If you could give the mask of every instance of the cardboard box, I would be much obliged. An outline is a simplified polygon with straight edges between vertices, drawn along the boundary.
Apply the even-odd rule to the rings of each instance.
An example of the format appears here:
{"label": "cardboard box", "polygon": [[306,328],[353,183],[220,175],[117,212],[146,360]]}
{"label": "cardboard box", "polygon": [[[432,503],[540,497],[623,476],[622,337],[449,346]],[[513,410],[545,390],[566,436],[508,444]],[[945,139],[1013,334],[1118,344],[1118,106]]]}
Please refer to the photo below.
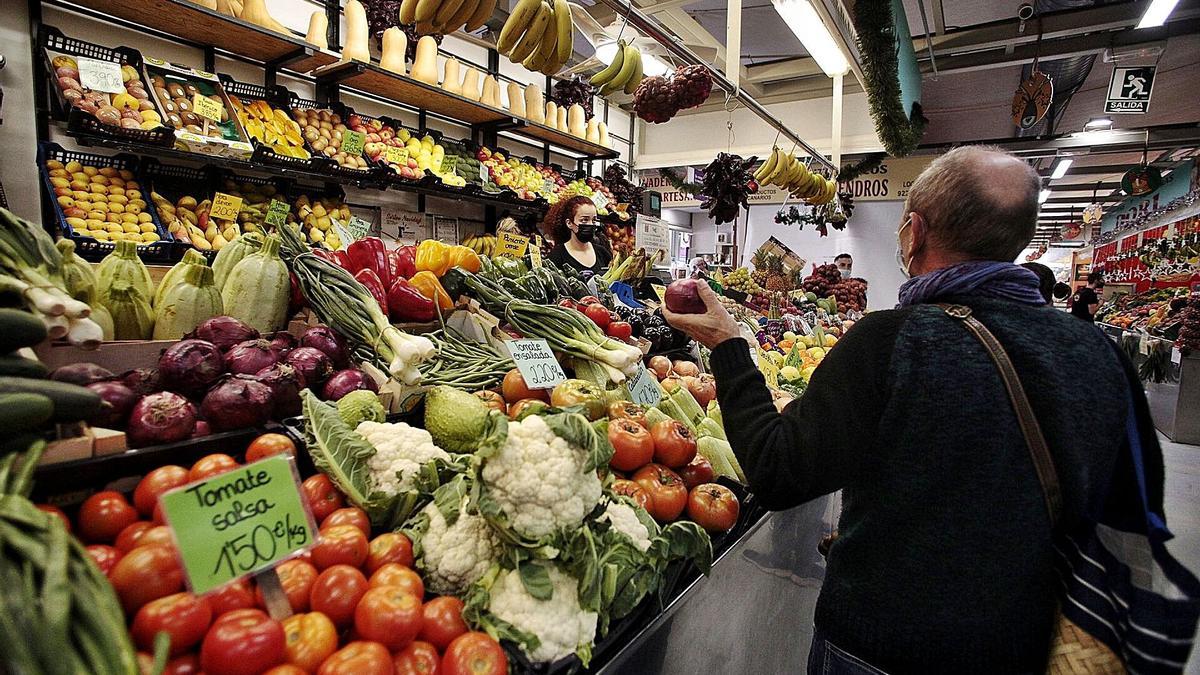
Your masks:
{"label": "cardboard box", "polygon": [[50,371],[62,366],[78,363],[93,363],[118,374],[137,368],[155,367],[162,351],[179,341],[173,340],[148,340],[144,341],[122,341],[104,342],[97,350],[86,350],[63,343],[43,343],[34,349],[37,356]]}

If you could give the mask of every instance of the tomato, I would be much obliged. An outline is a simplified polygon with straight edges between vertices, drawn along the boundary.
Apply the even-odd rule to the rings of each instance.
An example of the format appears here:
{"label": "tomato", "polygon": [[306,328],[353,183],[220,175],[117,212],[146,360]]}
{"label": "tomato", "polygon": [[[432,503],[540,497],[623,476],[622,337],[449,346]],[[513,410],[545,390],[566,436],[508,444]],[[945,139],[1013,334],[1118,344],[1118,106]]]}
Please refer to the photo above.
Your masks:
{"label": "tomato", "polygon": [[319,533],[316,544],[311,550],[313,557],[313,563],[319,571],[341,564],[357,567],[361,566],[368,556],[369,543],[363,531],[352,525],[337,525],[324,528]]}
{"label": "tomato", "polygon": [[350,525],[355,527],[362,531],[365,535],[370,536],[370,521],[368,515],[363,509],[356,507],[345,507],[336,510],[328,516],[321,522],[320,527],[322,531],[333,526],[344,525]]}
{"label": "tomato", "polygon": [[404,588],[396,586],[379,586],[371,588],[365,593],[355,609],[354,624],[357,633],[361,638],[381,643],[391,651],[398,651],[414,640],[421,631],[424,622],[421,599]]}
{"label": "tomato", "polygon": [[111,543],[122,530],[138,520],[137,512],[120,493],[113,491],[102,491],[94,494],[85,501],[80,508],[78,519],[79,527],[79,536],[87,542],[96,543]]}
{"label": "tomato", "polygon": [[596,296],[592,295],[588,295],[581,298],[577,303],[582,306],[586,306],[592,304],[599,304],[600,302]]}
{"label": "tomato", "polygon": [[510,406],[508,414],[509,419],[515,421],[519,421],[530,415],[542,413],[549,408],[549,404],[543,400],[528,398],[518,401]]}
{"label": "tomato", "polygon": [[602,304],[597,302],[589,304],[584,308],[583,313],[600,327],[602,331],[608,328],[611,321],[610,315],[608,309]]}
{"label": "tomato", "polygon": [[629,340],[632,336],[632,327],[630,323],[623,321],[614,321],[609,324],[606,331],[609,336],[622,341]]}
{"label": "tomato", "polygon": [[389,586],[398,586],[407,590],[419,598],[424,598],[424,585],[419,575],[410,568],[394,563],[386,563],[370,576],[370,587]]}
{"label": "tomato", "polygon": [[353,641],[329,657],[320,667],[317,675],[393,675],[392,658],[386,647],[378,642],[360,641]]}
{"label": "tomato", "polygon": [[161,501],[153,508],[152,522],[161,525],[166,525],[166,519],[163,511]]}
{"label": "tomato", "polygon": [[107,545],[88,545],[86,549],[93,561],[102,573],[107,576],[124,554],[114,547]]}
{"label": "tomato", "polygon": [[141,537],[149,530],[155,527],[154,523],[147,521],[137,521],[122,529],[116,538],[115,546],[119,550],[126,553],[136,547]]}
{"label": "tomato", "polygon": [[618,479],[613,482],[612,489],[615,494],[631,497],[640,507],[648,509],[650,498],[649,493],[641,486],[632,480]]}
{"label": "tomato", "polygon": [[672,365],[668,357],[662,355],[658,355],[651,358],[648,363],[649,369],[654,372],[657,378],[660,382],[666,378],[671,373]]}
{"label": "tomato", "polygon": [[268,433],[258,436],[248,447],[246,453],[246,463],[251,463],[276,454],[287,454],[295,458],[296,452],[296,447],[294,443],[288,436],[278,433]]}
{"label": "tomato", "polygon": [[614,453],[610,461],[611,467],[624,471],[633,471],[648,463],[653,459],[655,451],[655,444],[650,432],[631,419],[618,418],[609,421],[607,436],[614,449]]}
{"label": "tomato", "polygon": [[628,401],[613,401],[607,405],[607,415],[610,420],[621,419],[629,419],[639,424],[648,431],[650,427],[646,419],[646,415],[645,408],[639,404]]}
{"label": "tomato", "polygon": [[[275,568],[293,612],[301,613],[309,610],[310,604],[311,590],[319,574],[317,569],[307,561],[299,559],[293,559],[283,562]],[[262,598],[262,592],[260,588],[255,592],[259,606],[265,606],[265,602]]]}
{"label": "tomato", "polygon": [[533,389],[529,387],[523,376],[518,369],[514,367],[504,377],[501,389],[504,400],[511,404],[526,399],[532,399],[549,402],[549,389]]}
{"label": "tomato", "polygon": [[150,516],[154,511],[159,495],[189,482],[188,475],[188,470],[181,466],[173,465],[166,465],[155,469],[146,474],[138,484],[133,494],[134,504],[138,511],[144,516]]}
{"label": "tomato", "polygon": [[198,675],[202,672],[198,655],[194,653],[189,653],[172,659],[167,663],[162,675]]}
{"label": "tomato", "polygon": [[725,532],[732,528],[736,522],[740,508],[739,501],[732,491],[726,487],[715,483],[705,483],[692,489],[688,497],[687,508],[688,517],[705,529],[712,532]]}
{"label": "tomato", "polygon": [[396,654],[393,662],[395,675],[438,675],[440,663],[439,651],[432,644],[418,640],[411,643],[401,651]]}
{"label": "tomato", "polygon": [[686,465],[696,456],[696,439],[694,434],[681,422],[677,420],[665,420],[653,425],[650,433],[653,438],[654,452],[654,461],[671,468],[678,468]]}
{"label": "tomato", "polygon": [[66,528],[68,532],[72,532],[72,526],[70,521],[66,514],[59,508],[55,506],[47,504],[39,504],[35,506],[40,510],[41,510],[60,519]]}
{"label": "tomato", "polygon": [[212,615],[214,619],[218,618],[228,612],[240,609],[247,609],[256,607],[255,594],[248,580],[242,579],[227,584],[205,595],[212,609]]}
{"label": "tomato", "polygon": [[282,665],[276,666],[264,672],[263,675],[307,675],[307,671],[292,664],[284,664]]}
{"label": "tomato", "polygon": [[315,672],[322,662],[337,650],[338,640],[337,629],[327,616],[319,612],[296,614],[283,620],[282,625],[284,630],[286,659],[289,663],[300,667],[306,672]]}
{"label": "tomato", "polygon": [[313,514],[314,519],[319,523],[336,510],[345,506],[344,498],[328,477],[323,474],[319,473],[305,480],[302,485],[303,491]]}
{"label": "tomato", "polygon": [[137,539],[134,545],[135,548],[152,544],[164,544],[174,549],[175,545],[172,533],[169,527],[164,525],[155,525],[144,532]]}
{"label": "tomato", "polygon": [[567,379],[555,386],[551,392],[550,401],[552,406],[562,408],[574,406],[583,406],[583,413],[589,420],[594,421],[604,416],[605,411],[604,394],[596,384],[581,379]]}
{"label": "tomato", "polygon": [[715,473],[711,464],[708,459],[701,455],[697,454],[690,463],[685,466],[678,472],[686,487],[690,490],[703,483],[709,483],[713,481],[715,477]]}
{"label": "tomato", "polygon": [[188,482],[192,482],[224,473],[239,467],[240,465],[233,457],[222,453],[214,453],[206,456],[197,461],[191,468],[188,474]]}
{"label": "tomato", "polygon": [[282,626],[260,609],[243,609],[227,613],[217,620],[204,638],[201,649],[201,664],[206,675],[250,675],[260,673],[285,661],[285,638]]}
{"label": "tomato", "polygon": [[153,600],[139,609],[129,630],[136,646],[152,652],[156,634],[162,630],[170,635],[170,656],[177,656],[187,651],[203,639],[213,618],[211,606],[207,600],[186,592],[181,592]]}
{"label": "tomato", "polygon": [[489,390],[474,392],[474,395],[482,401],[487,407],[498,411],[502,413],[506,411],[507,406],[503,397],[497,392]]}
{"label": "tomato", "polygon": [[669,522],[677,518],[683,512],[687,499],[687,490],[679,476],[666,466],[652,463],[637,471],[632,479],[649,494],[648,512],[659,522]]}
{"label": "tomato", "polygon": [[163,544],[154,544],[136,547],[119,560],[110,572],[109,577],[127,614],[131,616],[148,602],[183,590],[184,575],[174,548]]}
{"label": "tomato", "polygon": [[353,621],[355,608],[368,589],[368,581],[357,568],[344,564],[332,566],[320,573],[313,585],[310,594],[310,606],[312,610],[324,613],[338,627],[349,626]]}
{"label": "tomato", "polygon": [[368,557],[364,566],[367,574],[373,574],[386,563],[396,563],[408,567],[412,567],[414,563],[414,558],[411,540],[405,534],[390,532],[378,536],[370,542]]}
{"label": "tomato", "polygon": [[455,639],[446,650],[443,656],[441,671],[442,675],[506,675],[508,668],[507,656],[497,641],[485,633],[479,632],[468,632]]}
{"label": "tomato", "polygon": [[462,616],[464,603],[457,598],[450,596],[444,596],[433,599],[423,606],[424,623],[419,635],[419,639],[430,643],[440,651],[444,651],[453,640],[469,630]]}

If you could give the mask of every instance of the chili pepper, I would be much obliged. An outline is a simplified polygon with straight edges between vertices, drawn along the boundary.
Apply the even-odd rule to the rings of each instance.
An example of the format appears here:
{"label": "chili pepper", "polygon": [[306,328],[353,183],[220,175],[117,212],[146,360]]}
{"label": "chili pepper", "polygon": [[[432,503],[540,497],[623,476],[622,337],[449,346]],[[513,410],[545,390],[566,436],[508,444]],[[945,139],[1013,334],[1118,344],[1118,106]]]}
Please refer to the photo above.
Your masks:
{"label": "chili pepper", "polygon": [[365,237],[349,244],[346,250],[352,267],[349,271],[356,273],[364,269],[369,269],[375,272],[381,281],[384,288],[390,287],[391,275],[390,267],[387,257],[387,250],[383,241],[376,237]]}
{"label": "chili pepper", "polygon": [[480,272],[481,262],[477,253],[473,250],[465,246],[457,245],[452,247],[449,255],[450,261],[450,267],[460,267],[472,273]]}
{"label": "chili pepper", "polygon": [[382,282],[379,277],[373,270],[365,268],[354,274],[354,278],[366,288],[379,304],[382,311],[386,316],[388,310],[387,291],[385,290]]}
{"label": "chili pepper", "polygon": [[415,268],[418,273],[428,271],[439,277],[451,266],[450,253],[452,247],[440,241],[430,239],[422,241],[416,250],[415,261]]}
{"label": "chili pepper", "polygon": [[394,249],[388,251],[389,265],[392,279],[404,278],[409,279],[416,273],[415,264],[416,247],[411,245],[407,245]]}
{"label": "chili pepper", "polygon": [[404,321],[427,322],[432,321],[438,316],[433,300],[427,297],[407,280],[401,277],[396,279],[389,290],[387,299],[391,320],[399,322]]}
{"label": "chili pepper", "polygon": [[448,294],[432,271],[418,271],[410,280],[411,285],[417,289],[423,295],[433,300],[439,309],[446,310],[453,308],[455,302]]}

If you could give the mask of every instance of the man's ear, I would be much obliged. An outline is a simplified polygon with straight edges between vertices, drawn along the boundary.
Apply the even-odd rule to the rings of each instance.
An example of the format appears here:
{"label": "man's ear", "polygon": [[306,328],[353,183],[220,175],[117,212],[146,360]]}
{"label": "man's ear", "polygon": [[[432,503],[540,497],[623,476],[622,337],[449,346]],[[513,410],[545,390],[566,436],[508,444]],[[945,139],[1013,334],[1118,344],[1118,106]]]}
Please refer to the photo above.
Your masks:
{"label": "man's ear", "polygon": [[909,214],[910,220],[910,226],[909,231],[911,246],[908,252],[910,259],[915,258],[923,249],[927,242],[928,230],[927,223],[919,212],[912,212]]}

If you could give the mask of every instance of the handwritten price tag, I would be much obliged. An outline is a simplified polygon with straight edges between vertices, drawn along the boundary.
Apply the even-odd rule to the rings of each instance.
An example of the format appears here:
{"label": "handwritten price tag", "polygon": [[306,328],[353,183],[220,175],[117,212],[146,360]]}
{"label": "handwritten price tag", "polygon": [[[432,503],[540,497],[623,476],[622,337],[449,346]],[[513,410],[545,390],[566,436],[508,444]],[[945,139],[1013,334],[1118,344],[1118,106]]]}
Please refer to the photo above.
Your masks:
{"label": "handwritten price tag", "polygon": [[440,167],[440,172],[445,175],[454,174],[456,170],[458,159],[457,155],[445,155],[442,160]]}
{"label": "handwritten price tag", "polygon": [[371,227],[371,223],[363,219],[353,215],[346,227],[346,231],[351,236],[351,241],[355,241],[364,237],[369,231]]}
{"label": "handwritten price tag", "polygon": [[224,107],[222,103],[198,93],[194,95],[192,103],[195,114],[199,116],[218,123],[221,122],[224,111]]}
{"label": "handwritten price tag", "polygon": [[348,130],[343,132],[340,150],[352,156],[360,155],[362,153],[365,141],[365,134],[361,132],[351,131]]}
{"label": "handwritten price tag", "polygon": [[77,61],[79,76],[79,83],[85,88],[94,91],[109,93],[127,93],[124,86],[120,63],[80,57]]}
{"label": "handwritten price tag", "polygon": [[266,224],[274,227],[281,227],[285,225],[287,216],[290,210],[289,205],[285,202],[273,199],[270,203],[267,213],[264,220]]}
{"label": "handwritten price tag", "polygon": [[524,236],[505,232],[499,232],[497,236],[498,240],[497,255],[516,258],[520,258],[524,256],[529,244],[529,238]]}
{"label": "handwritten price tag", "polygon": [[505,343],[516,365],[529,387],[533,389],[550,389],[566,379],[565,373],[555,358],[546,340],[542,339],[517,339]]}
{"label": "handwritten price tag", "polygon": [[657,284],[651,284],[651,286],[660,303],[664,302],[665,292],[665,287],[661,285]]}
{"label": "handwritten price tag", "polygon": [[779,370],[769,358],[761,358],[757,365],[765,380],[768,387],[773,388],[778,388],[778,380]]}
{"label": "handwritten price tag", "polygon": [[628,388],[631,400],[636,403],[647,406],[656,406],[662,398],[662,391],[655,376],[648,371],[644,365],[639,365],[638,372],[628,381]]}
{"label": "handwritten price tag", "polygon": [[409,153],[407,149],[403,148],[388,146],[385,150],[384,157],[387,164],[394,164],[403,167],[408,165]]}
{"label": "handwritten price tag", "polygon": [[167,523],[171,529],[192,592],[199,595],[232,581],[267,568],[309,547],[315,539],[315,524],[300,491],[299,480],[292,457],[276,455],[223,474],[174,489],[162,495],[161,500]]}
{"label": "handwritten price tag", "polygon": [[533,245],[528,248],[531,264],[534,269],[538,269],[542,267],[542,253],[541,255],[542,238],[535,235]]}
{"label": "handwritten price tag", "polygon": [[211,218],[229,221],[236,221],[239,212],[243,201],[242,197],[230,195],[225,193],[215,192],[209,214]]}

